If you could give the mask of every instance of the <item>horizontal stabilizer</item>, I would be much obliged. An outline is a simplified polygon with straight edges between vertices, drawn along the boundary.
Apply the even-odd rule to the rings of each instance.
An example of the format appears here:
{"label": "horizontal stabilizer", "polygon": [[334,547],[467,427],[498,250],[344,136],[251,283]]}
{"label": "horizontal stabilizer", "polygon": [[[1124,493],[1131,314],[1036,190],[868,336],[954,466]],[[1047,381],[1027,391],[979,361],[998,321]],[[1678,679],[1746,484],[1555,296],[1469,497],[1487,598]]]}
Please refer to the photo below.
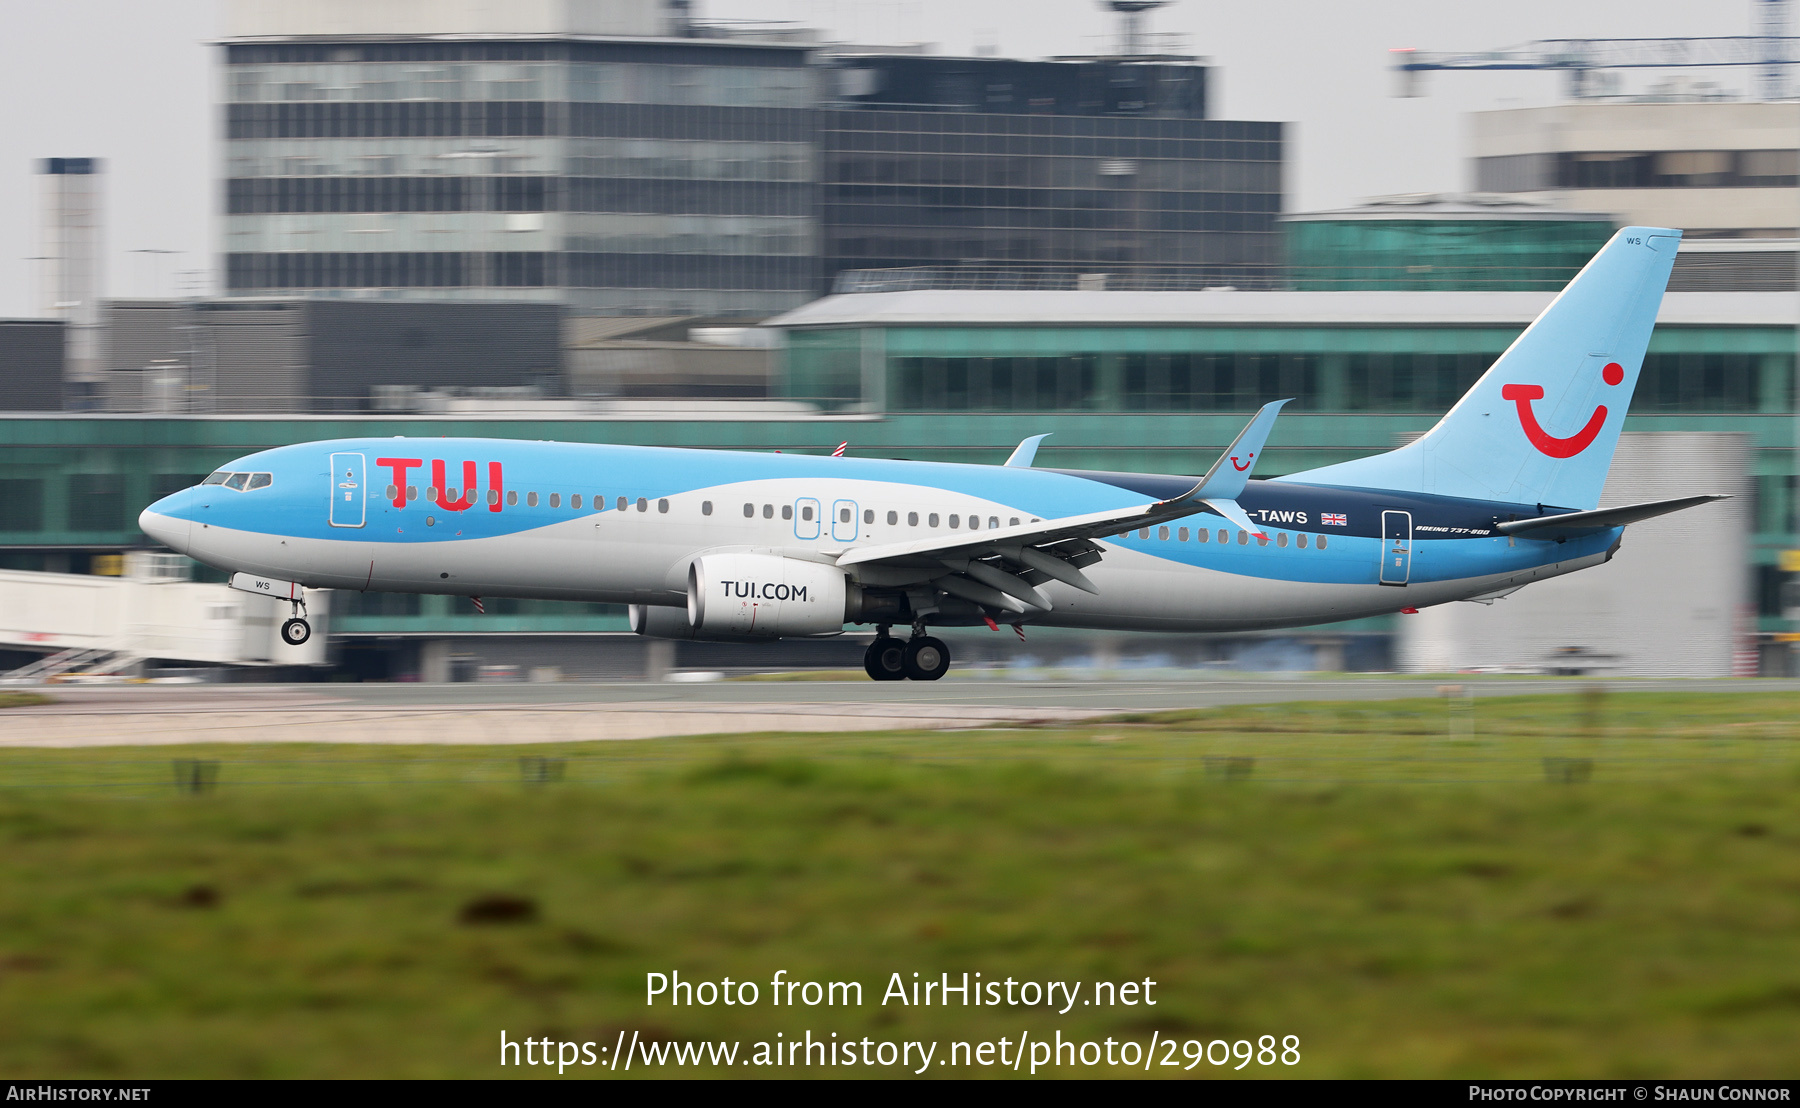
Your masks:
{"label": "horizontal stabilizer", "polygon": [[1626,525],[1714,501],[1731,498],[1722,494],[1709,494],[1611,508],[1536,517],[1499,523],[1495,528],[1500,534],[1541,539],[1551,539],[1590,533]]}

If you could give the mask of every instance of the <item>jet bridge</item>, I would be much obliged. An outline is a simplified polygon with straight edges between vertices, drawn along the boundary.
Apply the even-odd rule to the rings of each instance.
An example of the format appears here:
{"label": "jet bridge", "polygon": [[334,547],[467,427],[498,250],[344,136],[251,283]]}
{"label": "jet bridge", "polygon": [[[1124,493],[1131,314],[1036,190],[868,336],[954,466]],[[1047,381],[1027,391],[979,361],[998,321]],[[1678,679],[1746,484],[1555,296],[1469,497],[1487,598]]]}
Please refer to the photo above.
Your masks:
{"label": "jet bridge", "polygon": [[300,647],[285,645],[278,630],[289,611],[286,602],[189,580],[189,560],[179,555],[135,551],[125,556],[125,573],[119,577],[0,570],[0,647],[44,651],[45,657],[0,678],[9,683],[47,680],[57,676],[118,674],[144,659],[250,666],[324,664],[329,592],[308,593],[309,616],[321,631]]}

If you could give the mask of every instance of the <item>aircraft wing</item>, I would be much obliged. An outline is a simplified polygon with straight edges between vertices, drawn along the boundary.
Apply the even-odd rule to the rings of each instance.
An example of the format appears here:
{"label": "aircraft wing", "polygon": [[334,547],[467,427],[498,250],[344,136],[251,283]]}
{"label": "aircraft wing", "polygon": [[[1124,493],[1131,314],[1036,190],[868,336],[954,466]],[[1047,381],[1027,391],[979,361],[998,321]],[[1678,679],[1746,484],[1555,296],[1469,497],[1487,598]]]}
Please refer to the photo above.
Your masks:
{"label": "aircraft wing", "polygon": [[878,584],[932,584],[943,591],[1001,610],[1026,614],[1031,607],[1049,611],[1051,604],[1034,586],[1055,579],[1093,594],[1099,591],[1079,570],[1100,560],[1103,549],[1091,540],[1184,518],[1203,511],[1214,511],[1245,531],[1262,534],[1236,502],[1282,404],[1282,400],[1265,406],[1195,487],[1175,498],[1094,513],[1051,519],[981,532],[957,533],[848,549],[836,559],[839,567],[865,566],[865,578]]}
{"label": "aircraft wing", "polygon": [[1535,517],[1498,523],[1494,529],[1500,534],[1548,540],[1595,532],[1625,525],[1710,502],[1730,498],[1723,494],[1709,494],[1610,508]]}

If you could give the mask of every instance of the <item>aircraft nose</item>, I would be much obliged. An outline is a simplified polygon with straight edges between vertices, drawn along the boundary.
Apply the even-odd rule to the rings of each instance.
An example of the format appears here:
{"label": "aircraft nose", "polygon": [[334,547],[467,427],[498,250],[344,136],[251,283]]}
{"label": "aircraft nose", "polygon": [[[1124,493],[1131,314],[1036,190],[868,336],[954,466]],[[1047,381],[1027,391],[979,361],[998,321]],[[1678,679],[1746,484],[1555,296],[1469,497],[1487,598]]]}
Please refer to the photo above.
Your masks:
{"label": "aircraft nose", "polygon": [[194,490],[188,489],[164,497],[143,510],[138,519],[139,529],[153,539],[180,553],[189,553],[191,524],[186,512]]}

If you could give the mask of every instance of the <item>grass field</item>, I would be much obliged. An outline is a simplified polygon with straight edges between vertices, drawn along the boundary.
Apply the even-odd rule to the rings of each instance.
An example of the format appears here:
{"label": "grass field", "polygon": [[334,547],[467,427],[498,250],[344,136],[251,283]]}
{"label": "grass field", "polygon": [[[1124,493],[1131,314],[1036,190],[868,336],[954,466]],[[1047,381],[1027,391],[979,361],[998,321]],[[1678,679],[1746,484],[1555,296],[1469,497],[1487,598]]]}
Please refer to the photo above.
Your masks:
{"label": "grass field", "polygon": [[[1213,1040],[1298,1035],[1304,1060],[1282,1076],[1794,1076],[1800,1051],[1800,696],[1638,693],[1221,709],[1130,717],[1075,729],[823,737],[776,735],[533,748],[234,747],[0,751],[0,1076],[498,1076],[498,1033],[580,1040],[814,1037],[975,1040],[1010,1034]],[[991,979],[1157,980],[1155,1008],[902,1008],[878,1003],[889,974],[969,972]],[[645,973],[765,982],[760,1007],[645,1008]],[[797,978],[861,981],[862,1008],[770,1009],[765,984],[777,969]],[[1191,1076],[1233,1074],[1202,1063]]]}

